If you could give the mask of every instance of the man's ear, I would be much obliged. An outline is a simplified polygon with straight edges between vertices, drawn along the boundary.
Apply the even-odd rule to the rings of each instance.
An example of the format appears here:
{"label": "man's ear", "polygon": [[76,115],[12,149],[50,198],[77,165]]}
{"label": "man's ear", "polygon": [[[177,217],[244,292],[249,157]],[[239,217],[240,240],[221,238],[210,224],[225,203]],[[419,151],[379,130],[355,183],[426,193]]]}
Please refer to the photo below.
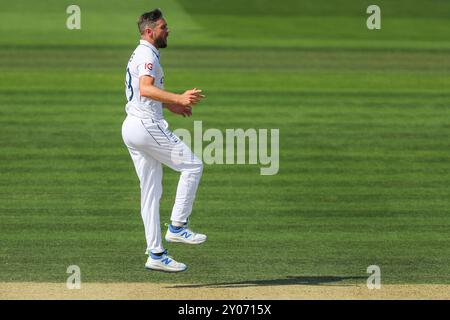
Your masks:
{"label": "man's ear", "polygon": [[149,28],[147,28],[146,31],[149,38],[152,38],[153,34],[153,30]]}

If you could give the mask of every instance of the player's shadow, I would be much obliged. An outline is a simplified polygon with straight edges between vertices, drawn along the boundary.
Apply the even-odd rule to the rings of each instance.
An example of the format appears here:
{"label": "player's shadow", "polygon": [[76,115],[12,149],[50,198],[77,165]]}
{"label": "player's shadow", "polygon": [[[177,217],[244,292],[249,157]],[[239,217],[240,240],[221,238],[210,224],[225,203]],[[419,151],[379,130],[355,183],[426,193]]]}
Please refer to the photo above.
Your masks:
{"label": "player's shadow", "polygon": [[[288,285],[321,285],[323,286],[332,285],[339,282],[353,280],[358,280],[367,279],[367,277],[359,276],[288,276],[282,279],[258,280],[253,280],[237,282],[230,282],[216,283],[204,284],[182,285],[175,285],[170,288],[198,288],[202,287],[221,288],[251,287],[254,286],[265,286]],[[352,284],[344,284],[344,286],[352,286]]]}

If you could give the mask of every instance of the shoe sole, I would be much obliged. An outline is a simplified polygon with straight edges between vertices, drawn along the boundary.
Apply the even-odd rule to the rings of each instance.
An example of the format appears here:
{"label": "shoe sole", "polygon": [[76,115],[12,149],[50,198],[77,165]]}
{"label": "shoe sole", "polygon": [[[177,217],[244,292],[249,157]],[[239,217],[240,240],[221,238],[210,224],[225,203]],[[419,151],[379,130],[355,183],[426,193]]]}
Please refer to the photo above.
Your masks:
{"label": "shoe sole", "polygon": [[201,244],[205,242],[206,242],[207,238],[206,237],[203,241],[195,242],[188,242],[184,240],[181,240],[177,238],[168,238],[166,235],[165,240],[168,242],[176,243],[193,244],[191,245]]}
{"label": "shoe sole", "polygon": [[169,273],[183,272],[187,270],[189,268],[185,267],[187,268],[180,270],[170,270],[161,268],[153,267],[149,267],[145,265],[145,269],[153,271],[157,271]]}

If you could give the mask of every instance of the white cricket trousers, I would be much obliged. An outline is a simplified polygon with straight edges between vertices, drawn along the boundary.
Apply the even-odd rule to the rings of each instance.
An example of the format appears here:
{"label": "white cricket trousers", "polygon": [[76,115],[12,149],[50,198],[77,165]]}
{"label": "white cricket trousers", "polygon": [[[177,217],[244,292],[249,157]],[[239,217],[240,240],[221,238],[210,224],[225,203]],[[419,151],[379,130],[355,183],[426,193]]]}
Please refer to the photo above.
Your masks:
{"label": "white cricket trousers", "polygon": [[186,223],[191,213],[196,191],[202,174],[203,166],[201,160],[196,157],[187,145],[168,129],[168,123],[164,120],[143,119],[128,115],[122,124],[122,136],[130,154],[140,181],[141,197],[141,214],[144,225],[147,244],[147,250],[156,253],[164,251],[161,234],[160,221],[160,200],[162,193],[162,163],[181,173],[176,193],[176,197],[171,216],[171,221]]}

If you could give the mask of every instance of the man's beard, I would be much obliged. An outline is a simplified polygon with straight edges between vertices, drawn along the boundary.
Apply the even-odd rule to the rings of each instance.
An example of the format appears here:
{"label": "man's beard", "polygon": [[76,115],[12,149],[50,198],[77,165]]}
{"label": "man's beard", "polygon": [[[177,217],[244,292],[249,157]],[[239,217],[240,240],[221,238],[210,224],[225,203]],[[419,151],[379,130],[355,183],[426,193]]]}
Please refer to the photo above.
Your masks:
{"label": "man's beard", "polygon": [[167,46],[167,40],[162,38],[159,38],[155,40],[155,42],[158,48],[166,48]]}

